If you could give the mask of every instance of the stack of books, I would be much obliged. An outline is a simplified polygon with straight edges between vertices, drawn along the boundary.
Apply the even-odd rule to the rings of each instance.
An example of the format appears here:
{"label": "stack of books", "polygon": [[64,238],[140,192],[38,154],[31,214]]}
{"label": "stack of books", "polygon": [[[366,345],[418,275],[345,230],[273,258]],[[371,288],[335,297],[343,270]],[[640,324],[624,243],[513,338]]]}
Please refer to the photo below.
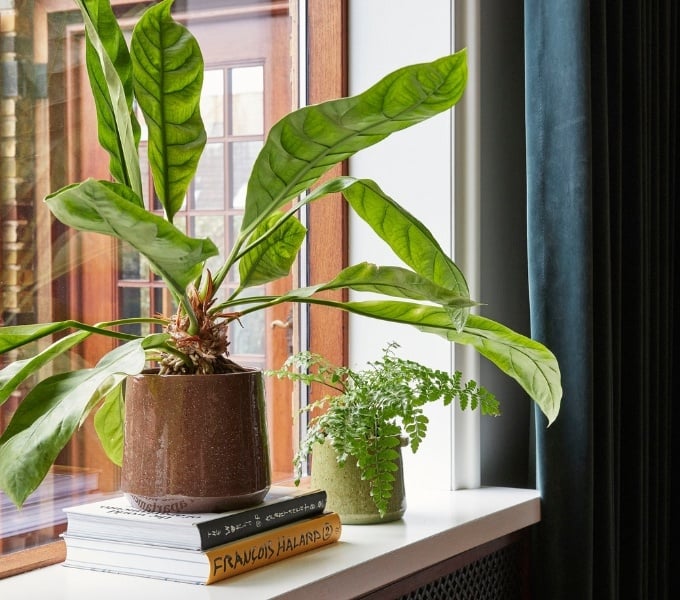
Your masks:
{"label": "stack of books", "polygon": [[221,513],[197,513],[185,514],[148,512],[133,508],[124,496],[67,508],[67,529],[63,536],[66,546],[65,566],[198,584],[210,584],[313,549],[329,545],[340,538],[341,522],[338,513],[326,511],[326,492],[322,490],[308,490],[274,486],[261,504],[249,508]]}

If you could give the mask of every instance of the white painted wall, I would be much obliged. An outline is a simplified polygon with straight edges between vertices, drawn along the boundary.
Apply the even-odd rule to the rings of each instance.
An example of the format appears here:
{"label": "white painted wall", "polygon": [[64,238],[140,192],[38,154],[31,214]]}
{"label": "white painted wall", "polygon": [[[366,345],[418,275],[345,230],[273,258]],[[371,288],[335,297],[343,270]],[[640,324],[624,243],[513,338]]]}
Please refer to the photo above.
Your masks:
{"label": "white painted wall", "polygon": [[[454,192],[453,188],[454,140],[454,119],[450,111],[410,129],[395,134],[375,147],[363,151],[350,160],[350,175],[374,179],[383,190],[427,225],[443,247],[454,259]],[[453,1],[445,0],[349,0],[349,90],[351,95],[359,93],[396,68],[412,63],[430,61],[455,51]],[[476,420],[472,424],[473,437],[464,444],[472,447],[472,477],[461,487],[453,456],[457,411],[433,405],[426,411],[430,419],[428,436],[417,454],[404,453],[407,487],[424,485],[447,489],[478,486],[478,444]],[[350,366],[361,367],[368,360],[376,359],[387,342],[394,340],[401,345],[400,355],[440,369],[451,370],[455,360],[453,345],[437,336],[422,333],[412,327],[386,323],[351,315],[349,324]],[[387,265],[398,264],[391,252],[359,218],[350,217],[350,265],[365,260]]]}

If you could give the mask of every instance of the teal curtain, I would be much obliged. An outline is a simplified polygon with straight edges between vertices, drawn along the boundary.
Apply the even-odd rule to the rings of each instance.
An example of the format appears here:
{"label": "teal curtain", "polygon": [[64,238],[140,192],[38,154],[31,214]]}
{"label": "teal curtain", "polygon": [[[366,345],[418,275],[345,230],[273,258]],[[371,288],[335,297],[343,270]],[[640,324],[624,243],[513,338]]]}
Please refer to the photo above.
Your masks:
{"label": "teal curtain", "polygon": [[527,160],[527,218],[532,334],[553,349],[561,364],[564,392],[561,414],[550,428],[536,415],[536,478],[542,497],[542,521],[536,530],[534,564],[537,599],[662,599],[678,588],[678,498],[671,475],[678,444],[672,441],[673,426],[680,426],[673,400],[680,378],[680,352],[678,346],[677,288],[678,174],[680,167],[678,152],[679,9],[677,0],[615,2],[596,0],[525,0],[525,49]]}

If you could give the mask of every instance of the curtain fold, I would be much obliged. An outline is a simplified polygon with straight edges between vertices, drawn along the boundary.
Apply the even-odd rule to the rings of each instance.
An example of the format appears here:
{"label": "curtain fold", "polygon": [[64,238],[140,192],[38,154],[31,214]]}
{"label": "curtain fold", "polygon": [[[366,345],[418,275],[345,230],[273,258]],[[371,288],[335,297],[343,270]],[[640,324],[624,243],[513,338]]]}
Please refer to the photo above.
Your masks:
{"label": "curtain fold", "polygon": [[538,598],[667,598],[678,565],[672,531],[678,527],[672,510],[672,457],[673,393],[678,381],[678,344],[676,235],[678,227],[678,47],[679,17],[675,0],[616,2],[576,0],[557,2],[525,0],[526,116],[527,127],[528,243],[532,333],[557,353],[563,376],[564,398],[559,419],[549,428],[536,416],[536,479],[543,498],[543,517],[536,536],[535,570]]}

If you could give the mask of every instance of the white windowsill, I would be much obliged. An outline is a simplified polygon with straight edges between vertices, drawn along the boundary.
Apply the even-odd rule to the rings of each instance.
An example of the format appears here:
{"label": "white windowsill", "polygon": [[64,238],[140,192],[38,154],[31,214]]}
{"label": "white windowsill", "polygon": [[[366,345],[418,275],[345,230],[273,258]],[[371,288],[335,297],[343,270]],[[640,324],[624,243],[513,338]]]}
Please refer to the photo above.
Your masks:
{"label": "white windowsill", "polygon": [[296,600],[326,598],[352,598],[492,540],[536,523],[540,520],[540,499],[537,491],[505,488],[483,488],[474,490],[409,492],[407,510],[403,520],[386,524],[366,526],[344,526],[338,543],[207,586],[199,586],[68,568],[55,565],[0,581],[0,598],[48,598],[52,600],[90,598],[106,600],[163,598],[167,600],[292,598]]}

